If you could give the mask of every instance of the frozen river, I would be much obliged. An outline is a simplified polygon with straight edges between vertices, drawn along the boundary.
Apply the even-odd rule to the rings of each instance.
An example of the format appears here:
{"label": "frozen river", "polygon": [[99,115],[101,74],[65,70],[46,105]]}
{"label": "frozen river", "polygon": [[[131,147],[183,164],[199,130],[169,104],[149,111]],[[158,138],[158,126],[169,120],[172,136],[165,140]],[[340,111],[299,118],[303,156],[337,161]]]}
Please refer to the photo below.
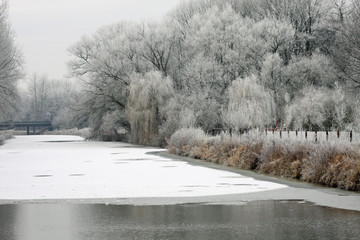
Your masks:
{"label": "frozen river", "polygon": [[14,139],[9,140],[5,145],[0,147],[0,199],[5,200],[69,199],[103,199],[116,198],[120,199],[137,198],[178,197],[195,197],[215,195],[222,195],[268,191],[288,187],[284,185],[266,181],[260,181],[231,172],[213,169],[205,167],[192,165],[186,162],[148,154],[150,152],[163,151],[165,149],[145,148],[123,143],[88,142],[79,137],[69,136],[19,136]]}
{"label": "frozen river", "polygon": [[0,204],[19,202],[24,203],[40,202],[73,203],[101,203],[143,205],[156,205],[190,203],[233,204],[237,205],[260,200],[302,200],[329,207],[360,211],[360,194],[352,192],[316,186],[300,182],[266,176],[247,171],[238,170],[201,161],[184,158],[167,154],[164,149],[138,146],[124,143],[84,141],[81,137],[71,136],[18,136],[13,139],[7,141],[5,145],[0,146]]}
{"label": "frozen river", "polygon": [[358,239],[360,232],[360,194],[336,189],[325,188],[295,181],[294,182],[211,164],[206,162],[169,155],[162,149],[143,147],[122,143],[88,142],[79,137],[69,136],[18,136],[0,147],[0,239],[13,240],[66,240],[115,239],[238,239]]}

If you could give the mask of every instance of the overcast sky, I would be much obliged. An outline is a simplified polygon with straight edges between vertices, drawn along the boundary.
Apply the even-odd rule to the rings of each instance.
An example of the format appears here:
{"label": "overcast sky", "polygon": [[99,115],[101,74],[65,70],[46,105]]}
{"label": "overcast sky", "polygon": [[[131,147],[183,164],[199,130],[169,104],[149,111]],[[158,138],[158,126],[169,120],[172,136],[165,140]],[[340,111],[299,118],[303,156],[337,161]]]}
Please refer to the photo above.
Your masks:
{"label": "overcast sky", "polygon": [[66,63],[69,59],[67,49],[78,41],[84,35],[90,35],[95,32],[99,27],[125,20],[129,20],[139,22],[143,20],[160,20],[165,14],[176,6],[182,0],[9,0],[10,10],[10,19],[12,27],[16,34],[16,41],[23,53],[26,63],[26,72],[29,74],[36,72],[40,74],[46,73],[49,77],[58,79],[63,77],[66,73]]}

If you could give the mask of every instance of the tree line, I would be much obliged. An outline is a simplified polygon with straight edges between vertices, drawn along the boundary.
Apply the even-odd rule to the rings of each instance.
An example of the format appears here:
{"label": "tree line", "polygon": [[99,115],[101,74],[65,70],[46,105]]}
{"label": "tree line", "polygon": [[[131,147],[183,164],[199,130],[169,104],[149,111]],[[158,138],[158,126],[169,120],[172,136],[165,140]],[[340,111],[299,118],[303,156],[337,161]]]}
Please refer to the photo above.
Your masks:
{"label": "tree line", "polygon": [[[62,126],[91,126],[94,137],[102,139],[125,140],[143,144],[163,144],[177,129],[185,127],[199,127],[205,130],[221,127],[227,127],[235,129],[256,127],[273,126],[279,121],[284,121],[289,129],[325,130],[344,129],[360,130],[360,111],[358,93],[360,82],[360,0],[189,0],[182,2],[159,22],[144,22],[140,24],[126,21],[103,27],[91,36],[85,36],[68,49],[73,59],[68,63],[70,79],[80,84],[71,94],[66,90],[68,102],[60,104],[52,113],[46,112],[48,118],[62,120]],[[42,109],[40,105],[33,104],[32,108]],[[32,100],[35,95],[32,89]]]}

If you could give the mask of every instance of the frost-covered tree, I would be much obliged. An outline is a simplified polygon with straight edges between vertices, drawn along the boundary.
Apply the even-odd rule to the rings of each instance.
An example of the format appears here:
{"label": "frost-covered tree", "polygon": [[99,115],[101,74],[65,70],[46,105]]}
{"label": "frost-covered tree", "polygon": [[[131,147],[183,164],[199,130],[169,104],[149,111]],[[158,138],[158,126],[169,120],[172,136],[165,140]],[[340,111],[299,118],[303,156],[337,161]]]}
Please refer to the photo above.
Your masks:
{"label": "frost-covered tree", "polygon": [[288,94],[288,88],[287,88],[289,81],[286,70],[287,68],[283,60],[278,53],[268,53],[265,57],[262,68],[261,75],[260,73],[261,79],[261,84],[273,92],[276,109],[276,119],[281,120],[285,118],[284,108],[285,108],[287,98]]}
{"label": "frost-covered tree", "polygon": [[227,96],[228,102],[223,112],[223,120],[228,126],[234,129],[256,127],[262,127],[272,123],[274,119],[274,103],[273,98],[270,92],[266,90],[263,86],[259,84],[257,79],[254,75],[249,77],[237,79],[228,89]]}
{"label": "frost-covered tree", "polygon": [[291,53],[297,56],[310,55],[322,44],[326,44],[320,40],[327,34],[333,35],[333,32],[324,31],[323,24],[329,20],[328,17],[331,11],[331,1],[323,0],[259,0],[254,3],[255,6],[253,15],[255,19],[260,20],[266,18],[270,19],[274,18],[278,20],[290,23],[295,31],[295,36],[294,34],[295,41],[291,48]]}
{"label": "frost-covered tree", "polygon": [[15,45],[14,40],[14,35],[11,29],[10,25],[8,21],[8,0],[1,0],[0,3],[0,120],[11,120],[9,114],[11,114],[13,109],[15,108],[18,101],[18,95],[16,85],[18,80],[23,77],[22,61],[22,57],[20,52]]}
{"label": "frost-covered tree", "polygon": [[198,55],[186,64],[182,72],[182,85],[181,87],[183,94],[187,95],[191,94],[204,95],[210,98],[214,98],[218,101],[221,101],[222,96],[227,86],[226,80],[222,77],[221,72],[221,66],[213,59],[200,55]]}
{"label": "frost-covered tree", "polygon": [[289,64],[286,69],[287,73],[289,94],[290,92],[293,97],[293,94],[301,90],[305,86],[311,85],[319,87],[321,86],[330,87],[334,87],[334,85],[337,80],[337,78],[334,65],[330,58],[324,55],[315,53],[310,57],[306,57],[294,58]]}
{"label": "frost-covered tree", "polygon": [[[176,92],[174,99],[169,102],[166,107],[168,112],[167,122],[163,127],[164,131],[168,132],[175,127],[201,127],[206,130],[210,130],[217,126],[221,125],[221,119],[220,112],[221,106],[224,101],[224,95],[227,84],[221,73],[221,66],[213,59],[200,55],[194,57],[192,60],[185,64],[182,75],[181,89]],[[178,116],[174,118],[173,116]]]}
{"label": "frost-covered tree", "polygon": [[214,6],[202,14],[194,15],[189,21],[189,29],[185,43],[185,47],[193,57],[201,53],[205,56],[217,62],[222,68],[222,77],[230,83],[238,77],[243,77],[258,69],[262,59],[261,58],[266,50],[262,47],[263,43],[252,34],[251,29],[254,23],[249,19],[244,19],[228,6],[222,10],[218,6]]}
{"label": "frost-covered tree", "polygon": [[313,87],[305,87],[297,97],[287,109],[287,114],[288,118],[287,122],[290,128],[296,129],[300,129],[304,128],[308,130],[320,130],[321,126],[325,119],[323,111],[323,107],[327,94],[326,90],[322,88],[321,89],[317,89]]}
{"label": "frost-covered tree", "polygon": [[295,30],[289,22],[277,19],[266,18],[266,19],[260,21],[255,24],[253,30],[256,38],[263,40],[264,44],[262,47],[272,53],[278,53],[287,64],[291,56],[291,47],[294,43],[295,37]]}
{"label": "frost-covered tree", "polygon": [[[103,118],[107,113],[117,111],[125,111],[130,83],[130,76],[135,72],[141,72],[149,67],[142,60],[139,55],[137,31],[137,26],[126,22],[108,26],[102,28],[91,37],[84,37],[69,50],[73,58],[69,63],[70,77],[80,80],[83,86],[83,94],[85,95],[79,112],[78,119],[87,119],[93,128],[95,137],[101,134],[101,126],[103,122]],[[128,122],[123,118],[120,124],[125,130],[131,130]]]}
{"label": "frost-covered tree", "polygon": [[175,47],[176,40],[175,35],[173,29],[164,24],[149,23],[144,25],[139,29],[138,33],[140,41],[140,46],[139,54],[154,67],[156,71],[160,71],[166,76],[168,75],[171,68],[173,67],[174,63],[172,60],[173,58],[173,51]]}
{"label": "frost-covered tree", "polygon": [[161,139],[159,139],[159,126],[165,121],[164,117],[163,108],[173,93],[173,83],[171,77],[164,77],[161,72],[152,71],[144,74],[145,75],[137,74],[132,75],[126,112],[127,117],[131,126],[131,138],[134,143],[147,144],[160,144]]}
{"label": "frost-covered tree", "polygon": [[346,96],[344,89],[336,84],[335,89],[308,87],[304,88],[292,102],[287,106],[287,115],[288,117],[287,122],[293,129],[303,128],[310,130],[335,130],[339,129],[341,130],[353,128],[356,124],[355,114],[358,108],[354,102],[352,97]]}

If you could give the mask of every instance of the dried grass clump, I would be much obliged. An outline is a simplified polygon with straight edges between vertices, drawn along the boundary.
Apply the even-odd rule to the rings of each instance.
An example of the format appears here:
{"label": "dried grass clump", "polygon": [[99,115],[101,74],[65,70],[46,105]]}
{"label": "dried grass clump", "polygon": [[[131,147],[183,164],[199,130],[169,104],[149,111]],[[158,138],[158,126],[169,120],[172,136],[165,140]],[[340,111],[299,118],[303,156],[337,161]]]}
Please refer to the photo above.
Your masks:
{"label": "dried grass clump", "polygon": [[302,179],[305,181],[343,189],[358,191],[360,190],[360,154],[352,146],[338,145],[327,143],[318,146],[311,154],[307,162],[305,162],[302,172]]}
{"label": "dried grass clump", "polygon": [[260,162],[260,154],[262,150],[264,143],[264,141],[260,139],[246,138],[240,143],[240,144],[232,149],[230,156],[227,160],[227,165],[243,169],[252,170],[253,170],[257,169]]}
{"label": "dried grass clump", "polygon": [[268,174],[290,178],[301,179],[302,166],[304,161],[309,158],[309,155],[312,150],[312,146],[305,142],[300,141],[282,140],[268,140],[265,145],[261,153],[261,166],[259,167],[259,171]]}

